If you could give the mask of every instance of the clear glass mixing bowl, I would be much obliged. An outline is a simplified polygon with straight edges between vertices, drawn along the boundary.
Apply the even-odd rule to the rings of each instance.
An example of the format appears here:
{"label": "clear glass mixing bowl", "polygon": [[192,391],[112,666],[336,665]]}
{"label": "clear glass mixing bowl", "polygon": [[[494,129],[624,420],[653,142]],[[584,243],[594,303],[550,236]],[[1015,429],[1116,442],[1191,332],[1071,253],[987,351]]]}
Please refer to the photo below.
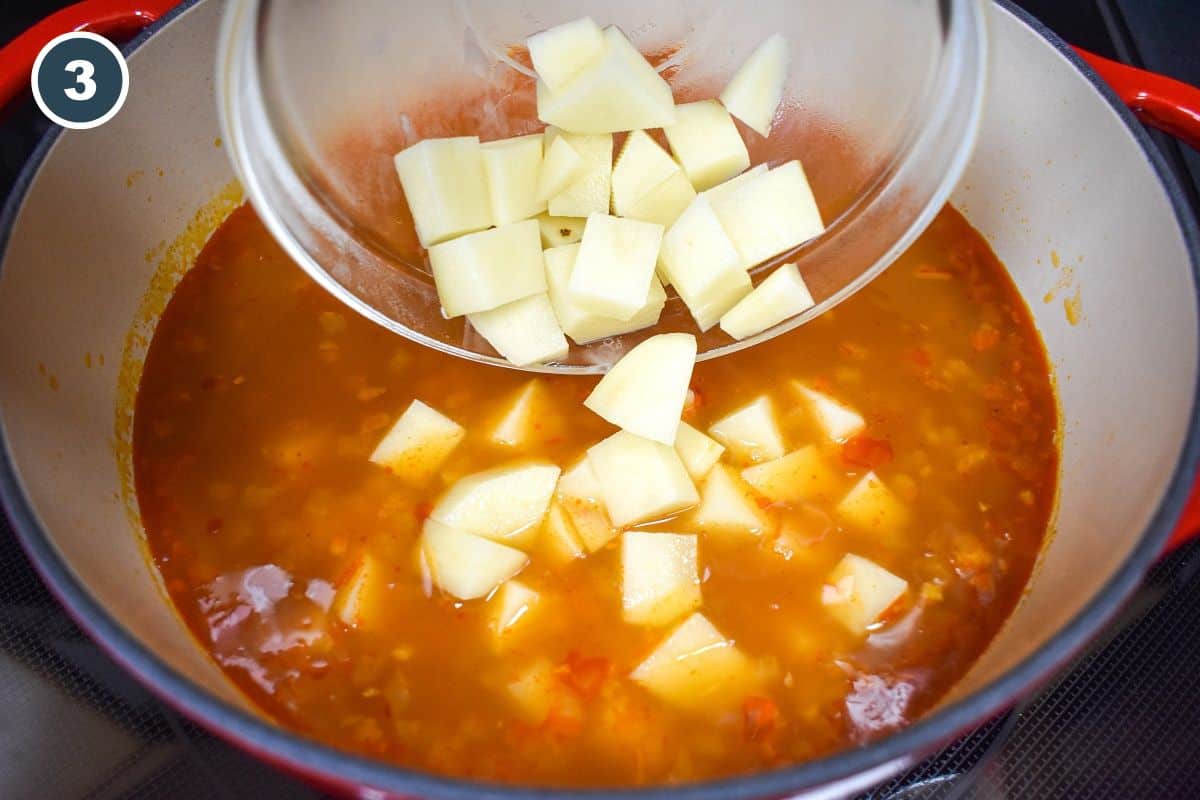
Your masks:
{"label": "clear glass mixing bowl", "polygon": [[[812,309],[757,336],[735,343],[716,328],[698,338],[702,359],[730,353],[799,326],[842,301],[890,264],[924,229],[949,196],[969,158],[981,117],[987,63],[986,0],[770,0],[750,4],[707,0],[454,0],[440,3],[423,0],[231,0],[224,20],[217,76],[223,128],[237,173],[258,214],[289,254],[319,283],[356,310],[409,339],[466,358],[510,367],[461,319],[444,319],[424,254],[416,242],[392,160],[394,153],[427,136],[477,135],[486,140],[538,131],[531,75],[520,54],[527,35],[583,15],[621,28],[670,80],[678,102],[716,96],[751,50],[776,31],[787,35],[792,60],[782,114],[769,139],[749,142],[753,162],[801,159],[828,226],[825,234],[755,269],[757,275],[784,261],[796,261],[817,303]],[[572,349],[567,361],[537,371],[599,372],[649,331]],[[681,301],[672,293],[656,331],[696,331]]]}

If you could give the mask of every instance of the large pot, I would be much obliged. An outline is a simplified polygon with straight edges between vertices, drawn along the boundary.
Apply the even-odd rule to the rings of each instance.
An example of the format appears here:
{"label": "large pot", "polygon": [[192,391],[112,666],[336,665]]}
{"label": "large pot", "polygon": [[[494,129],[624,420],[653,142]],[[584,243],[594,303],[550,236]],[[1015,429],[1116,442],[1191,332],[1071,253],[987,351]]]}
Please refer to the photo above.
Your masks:
{"label": "large pot", "polygon": [[[1014,702],[1066,663],[1111,618],[1167,543],[1187,500],[1200,447],[1196,409],[1200,232],[1158,154],[1132,116],[1078,56],[1036,22],[1002,1],[992,13],[993,75],[979,146],[953,201],[988,238],[1027,300],[1052,359],[1062,407],[1062,476],[1058,518],[1027,593],[994,643],[938,709],[911,727],[873,745],[784,770],[654,793],[681,798],[841,795],[874,784]],[[0,492],[20,541],[62,603],[115,658],[167,701],[221,736],[327,788],[360,796],[515,797],[530,793],[429,777],[336,751],[283,730],[252,708],[197,645],[167,602],[147,555],[129,490],[128,415],[146,340],[176,279],[220,214],[211,202],[234,178],[220,142],[212,79],[221,1],[190,2],[157,22],[127,48],[133,87],[123,112],[101,128],[80,132],[54,131],[41,143],[5,207],[0,225],[3,260],[0,276],[0,404],[4,443],[0,466]],[[1062,296],[1079,297],[1083,317],[1075,325],[1064,312]],[[27,40],[0,54],[2,62],[31,49]],[[1188,115],[1174,114],[1176,129],[1186,131]],[[57,22],[71,26],[83,21],[77,12]],[[139,5],[149,11],[169,4],[147,0]],[[1057,300],[1042,301],[1057,286]]]}

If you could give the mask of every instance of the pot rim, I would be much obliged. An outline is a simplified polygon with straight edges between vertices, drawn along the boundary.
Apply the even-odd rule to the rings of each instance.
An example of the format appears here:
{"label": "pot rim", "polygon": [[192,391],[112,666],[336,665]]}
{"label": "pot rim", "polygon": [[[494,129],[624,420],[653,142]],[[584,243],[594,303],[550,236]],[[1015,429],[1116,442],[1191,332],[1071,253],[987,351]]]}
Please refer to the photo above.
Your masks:
{"label": "pot rim", "polygon": [[[1126,560],[1083,609],[1044,644],[998,678],[973,693],[868,746],[841,751],[814,761],[772,771],[700,783],[651,788],[562,790],[480,783],[432,775],[340,751],[279,727],[251,711],[233,707],[170,667],[131,633],[91,595],[58,552],[38,518],[20,480],[3,421],[0,416],[0,500],[23,549],[54,596],[88,635],[159,698],[216,734],[259,757],[296,774],[336,784],[352,784],[405,795],[463,800],[509,800],[574,795],[633,800],[724,800],[788,795],[827,786],[894,762],[908,766],[927,753],[1006,708],[1063,668],[1120,609],[1165,545],[1189,495],[1200,454],[1200,378],[1199,374],[1185,442],[1157,511]],[[1192,265],[1193,278],[1200,287],[1200,227],[1165,160],[1140,125],[1112,91],[1054,32],[1008,0],[994,0],[998,7],[1029,28],[1064,57],[1095,88],[1132,134],[1167,194]],[[14,225],[28,192],[63,129],[54,127],[43,136],[15,183],[0,213],[0,274]],[[202,1],[186,0],[122,48],[127,58],[154,34]]]}

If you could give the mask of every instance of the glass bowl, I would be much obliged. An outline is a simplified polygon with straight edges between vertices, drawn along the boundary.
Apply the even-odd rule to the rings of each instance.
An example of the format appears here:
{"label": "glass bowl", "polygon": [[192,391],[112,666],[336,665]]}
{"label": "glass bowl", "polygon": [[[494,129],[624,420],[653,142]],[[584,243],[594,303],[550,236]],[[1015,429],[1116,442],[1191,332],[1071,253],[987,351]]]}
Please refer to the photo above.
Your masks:
{"label": "glass bowl", "polygon": [[[459,357],[511,367],[460,319],[445,319],[393,167],[392,155],[424,137],[478,134],[484,141],[540,130],[523,42],[529,34],[584,15],[620,27],[670,81],[678,102],[715,97],[750,52],[768,36],[781,31],[790,41],[791,61],[784,100],[770,138],[748,137],[753,163],[801,159],[828,227],[822,235],[754,269],[756,277],[784,260],[798,263],[816,306],[754,337],[735,342],[717,328],[698,336],[701,360],[731,353],[801,325],[847,298],[890,264],[921,233],[948,198],[969,159],[981,118],[987,65],[986,0],[769,0],[751,5],[713,0],[501,0],[457,0],[435,3],[406,0],[357,0],[352,5],[308,0],[230,0],[223,23],[217,75],[222,126],[234,166],[255,209],[280,244],[315,280],[358,312],[404,336]],[[565,362],[526,369],[550,372],[600,372],[650,330],[572,348]],[[696,329],[681,301],[672,293],[655,332]]]}

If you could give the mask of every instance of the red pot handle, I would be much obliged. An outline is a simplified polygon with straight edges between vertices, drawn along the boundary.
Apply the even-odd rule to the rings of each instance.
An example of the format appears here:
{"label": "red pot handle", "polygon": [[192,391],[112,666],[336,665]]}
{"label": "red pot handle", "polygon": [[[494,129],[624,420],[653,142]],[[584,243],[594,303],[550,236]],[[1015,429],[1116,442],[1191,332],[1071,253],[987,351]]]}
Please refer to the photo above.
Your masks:
{"label": "red pot handle", "polygon": [[40,50],[56,36],[73,31],[89,31],[111,38],[121,38],[133,35],[162,16],[178,4],[179,0],[86,0],[65,8],[45,18],[11,41],[0,50],[0,108],[7,105],[29,87],[33,65]]}
{"label": "red pot handle", "polygon": [[1142,122],[1178,138],[1200,151],[1200,89],[1171,78],[1116,62],[1079,48],[1073,48],[1114,91]]}

